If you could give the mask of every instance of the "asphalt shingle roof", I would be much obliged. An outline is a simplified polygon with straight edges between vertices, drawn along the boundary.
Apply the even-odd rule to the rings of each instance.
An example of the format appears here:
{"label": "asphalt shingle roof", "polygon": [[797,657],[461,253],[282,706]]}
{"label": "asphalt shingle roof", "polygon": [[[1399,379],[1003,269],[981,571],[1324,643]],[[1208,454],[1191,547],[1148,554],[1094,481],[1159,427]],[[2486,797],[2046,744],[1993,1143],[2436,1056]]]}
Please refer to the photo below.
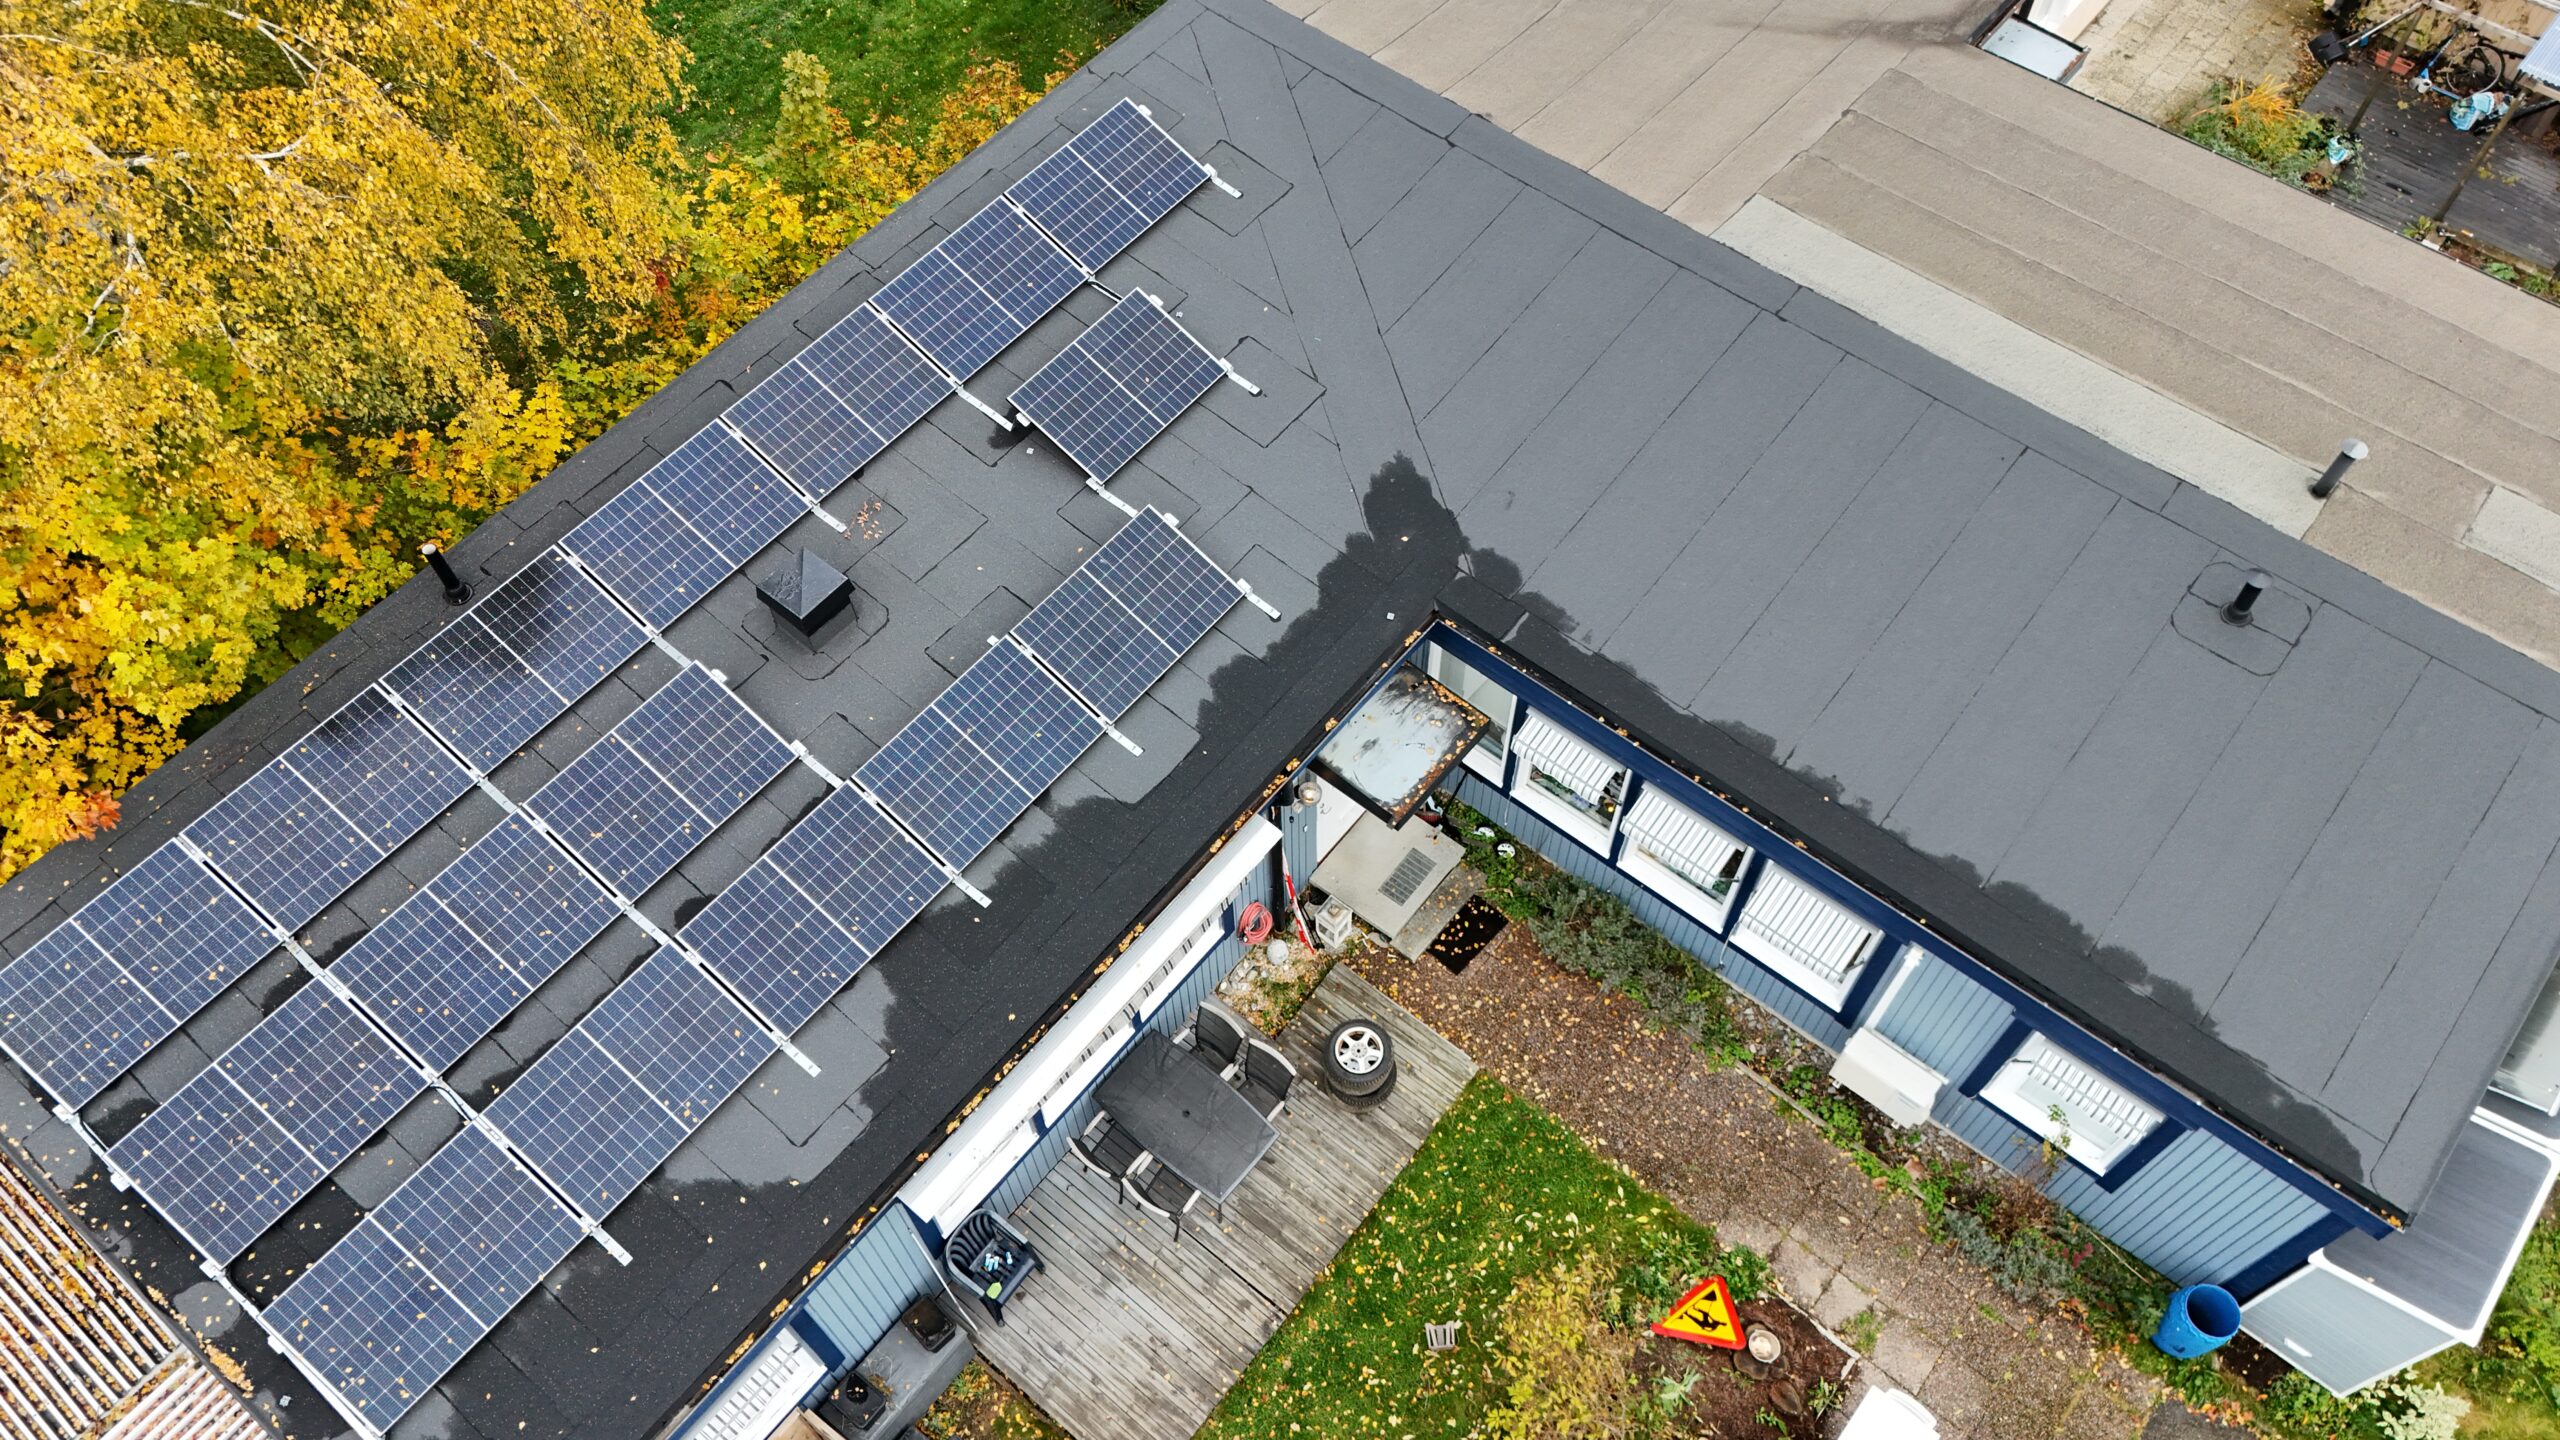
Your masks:
{"label": "asphalt shingle roof", "polygon": [[[801,1034],[818,1079],[775,1061],[608,1222],[635,1264],[582,1248],[401,1426],[401,1435],[626,1436],[649,1432],[790,1293],[1040,1018],[1436,608],[1470,623],[2007,974],[2113,1036],[2249,1128],[2381,1203],[2416,1206],[2560,946],[2560,677],[1930,357],[1253,0],[1178,0],[461,545],[453,558],[482,584],[510,572],[701,426],[1104,106],[1134,96],[1243,193],[1201,192],[1104,273],[1157,294],[1265,393],[1220,384],[1113,483],[1121,496],[1162,506],[1288,617],[1239,608],[1123,721],[1146,757],[1100,745],[971,871],[993,908],[948,894]],[[741,576],[672,628],[672,639],[840,773],[864,758],[1120,523],[1042,437],[1002,443],[979,411],[949,401],[830,500],[851,535],[805,522],[792,533],[856,579],[856,622],[815,651],[779,634]],[[411,584],[136,789],[112,838],[61,849],[5,888],[0,930],[12,955],[445,622],[432,580]],[[192,1273],[174,1236],[98,1171],[13,1073],[0,1117],[128,1259],[308,1425],[325,1407]],[[431,1101],[415,1106],[242,1262],[253,1291],[287,1278],[441,1142],[451,1123]],[[458,1088],[485,1102],[650,950],[619,923],[453,1071]],[[274,958],[87,1111],[116,1135],[293,988],[292,966]],[[315,953],[333,957],[499,817],[468,796],[306,931]],[[820,794],[795,770],[642,901],[661,925],[691,915]],[[497,776],[523,795],[673,673],[644,652]],[[998,400],[1107,307],[1088,287],[971,385]],[[2250,566],[2276,577],[2256,629],[2232,632],[2211,613]]]}

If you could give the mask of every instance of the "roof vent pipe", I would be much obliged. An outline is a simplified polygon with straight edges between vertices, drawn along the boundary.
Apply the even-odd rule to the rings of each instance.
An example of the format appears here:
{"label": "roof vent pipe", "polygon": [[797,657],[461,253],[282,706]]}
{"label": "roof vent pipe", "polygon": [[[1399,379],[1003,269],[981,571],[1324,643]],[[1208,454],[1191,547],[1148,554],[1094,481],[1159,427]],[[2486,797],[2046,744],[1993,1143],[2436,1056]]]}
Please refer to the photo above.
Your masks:
{"label": "roof vent pipe", "polygon": [[2326,499],[2332,494],[2347,472],[2354,464],[2368,456],[2369,448],[2362,440],[2350,439],[2344,442],[2340,450],[2320,476],[2311,483],[2310,492],[2315,499]]}
{"label": "roof vent pipe", "polygon": [[441,583],[445,600],[450,605],[459,606],[469,602],[473,590],[458,574],[437,544],[429,542],[419,548]]}
{"label": "roof vent pipe", "polygon": [[2270,581],[2265,572],[2252,570],[2243,582],[2234,598],[2222,608],[2220,614],[2223,621],[2234,626],[2247,626],[2251,624],[2254,606]]}

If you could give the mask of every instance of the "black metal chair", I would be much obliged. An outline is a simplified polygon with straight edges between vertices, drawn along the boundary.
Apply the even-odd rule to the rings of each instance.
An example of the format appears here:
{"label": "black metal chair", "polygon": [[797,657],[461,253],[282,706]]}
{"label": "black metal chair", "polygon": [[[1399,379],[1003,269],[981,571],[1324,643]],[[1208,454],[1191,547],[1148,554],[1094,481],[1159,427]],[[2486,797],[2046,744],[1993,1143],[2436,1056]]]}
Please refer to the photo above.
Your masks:
{"label": "black metal chair", "polygon": [[1141,1155],[1141,1165],[1152,1164],[1152,1170],[1141,1179],[1136,1168],[1121,1178],[1123,1196],[1142,1211],[1173,1226],[1174,1244],[1179,1244],[1182,1233],[1182,1220],[1204,1198],[1202,1193],[1150,1155]]}
{"label": "black metal chair", "polygon": [[1114,1188],[1116,1199],[1120,1182],[1146,1154],[1143,1147],[1106,1112],[1097,1110],[1093,1119],[1072,1142],[1075,1155],[1086,1168]]}
{"label": "black metal chair", "polygon": [[1204,1002],[1197,1011],[1192,1029],[1194,1051],[1216,1065],[1223,1077],[1232,1077],[1241,1063],[1249,1026],[1216,1004]]}
{"label": "black metal chair", "polygon": [[1237,1072],[1230,1077],[1229,1083],[1269,1121],[1275,1123],[1287,1107],[1287,1102],[1298,1076],[1294,1066],[1279,1049],[1258,1038],[1247,1039]]}

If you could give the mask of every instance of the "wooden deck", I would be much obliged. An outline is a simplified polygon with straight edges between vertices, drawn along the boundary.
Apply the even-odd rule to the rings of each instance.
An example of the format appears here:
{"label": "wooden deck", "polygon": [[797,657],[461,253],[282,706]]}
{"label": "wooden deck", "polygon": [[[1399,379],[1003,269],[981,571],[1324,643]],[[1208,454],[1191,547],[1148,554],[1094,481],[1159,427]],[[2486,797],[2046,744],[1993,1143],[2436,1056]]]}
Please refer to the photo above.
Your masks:
{"label": "wooden deck", "polygon": [[[1194,1434],[1248,1362],[1375,1203],[1476,1068],[1466,1056],[1344,967],[1336,966],[1280,1039],[1303,1078],[1271,1152],[1219,1214],[1196,1210],[1177,1244],[1166,1226],[1143,1218],[1071,1157],[1057,1166],[1013,1216],[1044,1256],[1048,1269],[1008,1304],[1008,1324],[999,1328],[971,1318],[982,1354],[1079,1440],[1165,1440]],[[1367,1113],[1352,1113],[1317,1082],[1316,1046],[1336,1023],[1355,1014],[1380,1019],[1396,1041],[1400,1076],[1389,1101]]]}

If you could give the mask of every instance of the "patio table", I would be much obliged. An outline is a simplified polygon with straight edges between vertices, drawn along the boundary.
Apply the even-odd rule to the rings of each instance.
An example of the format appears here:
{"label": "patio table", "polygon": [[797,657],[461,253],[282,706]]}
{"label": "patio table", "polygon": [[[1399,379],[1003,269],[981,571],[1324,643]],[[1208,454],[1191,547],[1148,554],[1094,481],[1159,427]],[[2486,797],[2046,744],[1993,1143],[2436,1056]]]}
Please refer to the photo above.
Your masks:
{"label": "patio table", "polygon": [[1219,1205],[1229,1198],[1276,1140],[1276,1129],[1209,1064],[1153,1031],[1096,1088],[1096,1102],[1173,1173]]}

